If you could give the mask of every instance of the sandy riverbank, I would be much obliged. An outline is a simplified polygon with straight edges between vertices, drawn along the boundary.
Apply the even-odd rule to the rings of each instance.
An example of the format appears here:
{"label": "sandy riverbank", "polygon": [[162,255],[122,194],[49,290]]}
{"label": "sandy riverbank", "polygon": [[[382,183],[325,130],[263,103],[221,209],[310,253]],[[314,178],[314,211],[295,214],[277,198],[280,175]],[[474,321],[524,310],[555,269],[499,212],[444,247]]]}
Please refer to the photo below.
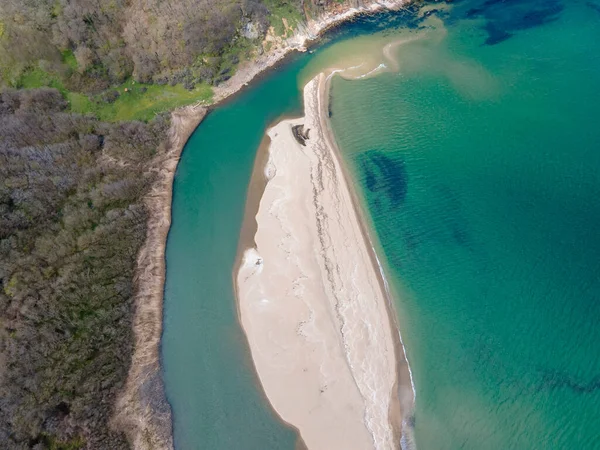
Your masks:
{"label": "sandy riverbank", "polygon": [[[326,123],[326,76],[321,74],[305,86],[305,118],[283,121],[269,130],[270,143],[264,173],[267,181],[256,214],[254,239],[243,253],[236,278],[241,322],[248,339],[254,363],[267,397],[280,416],[298,429],[308,449],[390,449],[398,447],[402,425],[412,408],[412,390],[408,370],[390,314],[387,293],[367,235],[358,214],[357,205],[330,137]],[[297,125],[307,138],[302,145],[292,131]]]}
{"label": "sandy riverbank", "polygon": [[136,310],[133,321],[135,348],[127,381],[116,405],[112,426],[125,432],[134,449],[173,449],[171,410],[165,396],[159,357],[160,342],[162,331],[163,303],[163,294],[165,278],[165,254],[166,240],[171,221],[171,206],[173,179],[182,150],[189,137],[206,114],[206,108],[190,106],[172,112],[171,125],[168,138],[169,144],[166,151],[158,155],[152,163],[151,168],[157,172],[157,179],[150,193],[146,196],[145,201],[149,217],[146,240],[144,245],[138,256],[135,280],[136,287],[135,306]]}

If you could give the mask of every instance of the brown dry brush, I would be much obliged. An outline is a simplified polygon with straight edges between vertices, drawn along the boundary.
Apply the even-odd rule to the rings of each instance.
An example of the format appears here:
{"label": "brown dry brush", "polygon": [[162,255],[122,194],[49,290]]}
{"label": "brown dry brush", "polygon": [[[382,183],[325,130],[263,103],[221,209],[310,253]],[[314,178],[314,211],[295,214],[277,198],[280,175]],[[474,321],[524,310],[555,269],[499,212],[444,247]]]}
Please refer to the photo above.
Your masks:
{"label": "brown dry brush", "polygon": [[138,122],[109,125],[90,118],[64,112],[66,105],[58,91],[51,89],[8,91],[0,94],[0,441],[2,448],[127,448],[124,436],[112,432],[107,425],[118,393],[126,379],[132,351],[132,320],[133,274],[137,254],[145,238],[147,214],[142,201],[153,180],[148,165],[155,153],[165,151],[161,143],[167,133],[168,120],[161,115],[147,125]]}

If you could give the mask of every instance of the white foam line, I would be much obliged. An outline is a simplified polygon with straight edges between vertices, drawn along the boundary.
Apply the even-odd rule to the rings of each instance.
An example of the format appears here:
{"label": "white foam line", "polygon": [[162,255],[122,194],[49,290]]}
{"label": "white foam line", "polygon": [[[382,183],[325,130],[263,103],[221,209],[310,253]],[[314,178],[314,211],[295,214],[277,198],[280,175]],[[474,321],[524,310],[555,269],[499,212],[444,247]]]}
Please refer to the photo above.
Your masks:
{"label": "white foam line", "polygon": [[337,73],[341,73],[346,71],[356,69],[361,67],[365,64],[363,63],[360,64],[355,66],[348,67],[343,69],[333,69],[329,75],[327,76],[326,81],[328,81],[331,77]]}
{"label": "white foam line", "polygon": [[344,69],[335,69],[327,76],[326,80],[328,80],[334,75],[337,73],[343,72],[346,70]]}
{"label": "white foam line", "polygon": [[350,70],[359,68],[363,66],[364,64],[365,63],[361,63],[361,64],[354,66],[349,67],[344,70]]}
{"label": "white foam line", "polygon": [[[415,386],[412,372],[407,355],[405,345],[404,345],[399,327],[398,328],[398,334],[408,368],[412,391],[413,391],[413,403],[416,402],[416,390]],[[369,239],[373,253],[374,254],[379,268],[380,274],[383,280],[386,293],[389,302],[391,298],[391,295],[388,282],[385,275],[383,268],[376,252],[369,237]]]}
{"label": "white foam line", "polygon": [[387,67],[384,63],[380,63],[376,68],[365,74],[358,76],[357,79],[359,79],[367,77],[383,69],[387,68]]}

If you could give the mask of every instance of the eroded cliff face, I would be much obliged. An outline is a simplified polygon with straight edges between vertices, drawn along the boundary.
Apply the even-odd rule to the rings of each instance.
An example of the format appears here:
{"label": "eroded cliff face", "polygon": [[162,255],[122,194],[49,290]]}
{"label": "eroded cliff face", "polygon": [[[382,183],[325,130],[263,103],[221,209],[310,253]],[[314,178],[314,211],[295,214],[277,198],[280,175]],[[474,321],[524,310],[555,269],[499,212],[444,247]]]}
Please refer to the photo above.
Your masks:
{"label": "eroded cliff face", "polygon": [[306,28],[298,27],[301,34],[306,30],[317,35],[328,28],[357,14],[364,13],[371,13],[385,9],[398,9],[412,0],[378,0],[374,1],[366,0],[346,0],[342,1],[330,0],[310,0],[310,2],[305,2]]}
{"label": "eroded cliff face", "polygon": [[302,7],[305,21],[297,26],[296,34],[301,36],[309,32],[308,38],[313,38],[327,28],[359,13],[366,13],[373,12],[384,9],[397,9],[410,2],[409,0],[321,0],[308,0],[304,2]]}
{"label": "eroded cliff face", "polygon": [[346,0],[342,1],[330,0],[310,0],[303,3],[308,16],[309,15],[313,15],[318,16],[325,13],[335,11],[341,12],[346,9],[363,7],[371,3],[375,3],[377,2],[358,0]]}

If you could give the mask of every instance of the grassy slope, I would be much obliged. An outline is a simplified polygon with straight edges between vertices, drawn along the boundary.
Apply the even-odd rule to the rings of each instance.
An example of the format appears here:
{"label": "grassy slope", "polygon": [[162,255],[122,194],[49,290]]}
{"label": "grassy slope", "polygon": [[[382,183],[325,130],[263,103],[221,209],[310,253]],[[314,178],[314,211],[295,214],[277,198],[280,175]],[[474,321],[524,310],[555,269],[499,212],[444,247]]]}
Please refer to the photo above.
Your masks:
{"label": "grassy slope", "polygon": [[101,120],[111,122],[118,121],[139,120],[146,121],[150,120],[158,113],[201,101],[208,102],[212,99],[212,88],[207,85],[199,85],[191,91],[186,90],[182,85],[171,86],[167,85],[144,85],[130,80],[115,88],[120,93],[120,97],[113,103],[94,102],[85,95],[74,93],[68,93],[67,98],[70,103],[72,111],[83,114],[92,112]]}
{"label": "grassy slope", "polygon": [[289,28],[286,30],[283,19],[287,20],[288,27],[295,29],[299,23],[304,22],[304,17],[300,10],[295,6],[293,1],[271,0],[263,0],[263,2],[271,14],[269,17],[271,25],[278,36],[288,37]]}
{"label": "grassy slope", "polygon": [[212,88],[205,84],[200,84],[190,91],[186,90],[182,85],[145,85],[129,80],[124,83],[108,90],[117,90],[121,96],[113,103],[103,102],[100,95],[89,97],[84,94],[68,91],[58,76],[49,73],[39,68],[34,68],[24,73],[17,82],[16,88],[26,89],[44,87],[52,87],[58,89],[69,101],[71,111],[83,114],[92,113],[102,120],[110,122],[136,120],[148,121],[158,113],[201,101],[209,103],[212,98]]}

